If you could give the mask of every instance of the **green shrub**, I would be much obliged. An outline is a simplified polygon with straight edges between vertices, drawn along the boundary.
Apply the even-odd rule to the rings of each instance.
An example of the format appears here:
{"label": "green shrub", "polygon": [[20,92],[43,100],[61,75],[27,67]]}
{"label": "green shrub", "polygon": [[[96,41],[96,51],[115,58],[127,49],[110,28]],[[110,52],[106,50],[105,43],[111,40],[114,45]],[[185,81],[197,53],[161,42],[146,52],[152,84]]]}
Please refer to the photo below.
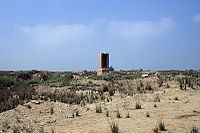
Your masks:
{"label": "green shrub", "polygon": [[109,95],[112,96],[114,95],[115,89],[110,88],[109,91]]}
{"label": "green shrub", "polygon": [[137,92],[141,93],[142,91],[140,86],[137,86]]}
{"label": "green shrub", "polygon": [[52,115],[54,112],[53,107],[50,107],[50,114]]}
{"label": "green shrub", "polygon": [[14,133],[19,133],[21,129],[21,127],[19,126],[14,126],[13,125],[12,130]]}
{"label": "green shrub", "polygon": [[126,118],[130,118],[129,111],[126,116]]}
{"label": "green shrub", "polygon": [[105,100],[105,96],[103,94],[101,97],[101,100]]}
{"label": "green shrub", "polygon": [[170,88],[169,84],[168,83],[166,87],[169,88]]}
{"label": "green shrub", "polygon": [[183,79],[179,79],[179,86],[182,91],[183,85]]}
{"label": "green shrub", "polygon": [[81,99],[77,94],[74,98],[74,100],[76,104],[80,104],[81,100]]}
{"label": "green shrub", "polygon": [[34,133],[34,129],[30,127],[27,127],[23,126],[22,131],[25,131],[27,133]]}
{"label": "green shrub", "polygon": [[175,100],[179,100],[179,98],[177,96],[173,99]]}
{"label": "green shrub", "polygon": [[195,126],[193,126],[190,132],[191,133],[198,133],[198,128]]}
{"label": "green shrub", "polygon": [[160,133],[158,131],[158,127],[155,127],[153,130],[154,133]]}
{"label": "green shrub", "polygon": [[90,77],[90,79],[97,80],[102,80],[111,81],[113,77],[111,76],[113,75],[108,74],[110,75],[106,74],[101,74],[103,75],[95,76]]}
{"label": "green shrub", "polygon": [[163,83],[163,79],[159,79],[158,82],[158,86],[161,87]]}
{"label": "green shrub", "polygon": [[109,112],[110,111],[106,110],[106,117],[109,117]]}
{"label": "green shrub", "polygon": [[100,95],[101,97],[103,94],[103,89],[99,89],[98,92]]}
{"label": "green shrub", "polygon": [[3,75],[5,76],[0,76],[0,89],[3,89],[7,87],[13,86],[15,83],[14,79],[8,76],[7,76]]}
{"label": "green shrub", "polygon": [[113,133],[118,133],[119,132],[119,128],[118,124],[113,121],[110,125],[111,131]]}
{"label": "green shrub", "polygon": [[103,92],[108,92],[109,89],[107,85],[104,85],[103,88]]}
{"label": "green shrub", "polygon": [[44,127],[42,126],[40,126],[38,130],[39,132],[40,133],[44,133]]}
{"label": "green shrub", "polygon": [[136,109],[141,109],[141,104],[138,102],[137,101],[135,105]]}
{"label": "green shrub", "polygon": [[75,114],[77,115],[75,116],[79,116],[79,110],[76,110]]}
{"label": "green shrub", "polygon": [[147,86],[144,88],[147,90],[152,90],[153,89],[150,84],[147,83]]}
{"label": "green shrub", "polygon": [[166,130],[165,127],[164,122],[161,121],[159,124],[159,130],[161,131],[165,131]]}
{"label": "green shrub", "polygon": [[101,106],[96,105],[96,113],[102,113],[102,111]]}
{"label": "green shrub", "polygon": [[146,117],[150,117],[150,115],[147,111],[146,116]]}
{"label": "green shrub", "polygon": [[159,94],[158,96],[157,94],[154,98],[154,102],[160,102]]}
{"label": "green shrub", "polygon": [[129,96],[133,96],[134,92],[133,88],[132,88],[129,86],[127,91],[126,92],[127,95]]}
{"label": "green shrub", "polygon": [[81,92],[80,96],[80,100],[83,100],[84,98],[83,92]]}
{"label": "green shrub", "polygon": [[117,118],[121,118],[121,115],[118,109],[116,114]]}

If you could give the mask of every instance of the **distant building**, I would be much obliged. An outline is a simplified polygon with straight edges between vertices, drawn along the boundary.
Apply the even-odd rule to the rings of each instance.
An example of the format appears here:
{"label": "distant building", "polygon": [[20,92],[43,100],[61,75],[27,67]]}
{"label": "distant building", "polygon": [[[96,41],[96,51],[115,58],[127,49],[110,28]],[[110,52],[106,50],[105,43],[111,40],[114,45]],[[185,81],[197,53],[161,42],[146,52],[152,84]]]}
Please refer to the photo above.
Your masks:
{"label": "distant building", "polygon": [[97,75],[106,74],[104,73],[109,73],[110,68],[109,67],[109,54],[107,53],[100,53],[98,56],[98,64]]}

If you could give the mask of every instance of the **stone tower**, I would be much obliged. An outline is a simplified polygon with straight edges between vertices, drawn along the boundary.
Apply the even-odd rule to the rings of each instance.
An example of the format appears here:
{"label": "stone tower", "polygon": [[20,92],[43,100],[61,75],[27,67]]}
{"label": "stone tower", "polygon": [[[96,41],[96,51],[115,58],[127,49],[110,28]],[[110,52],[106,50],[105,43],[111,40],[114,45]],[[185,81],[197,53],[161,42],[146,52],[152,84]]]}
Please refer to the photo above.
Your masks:
{"label": "stone tower", "polygon": [[109,73],[109,54],[107,53],[99,53],[98,58],[98,64],[97,75],[100,75],[105,73]]}

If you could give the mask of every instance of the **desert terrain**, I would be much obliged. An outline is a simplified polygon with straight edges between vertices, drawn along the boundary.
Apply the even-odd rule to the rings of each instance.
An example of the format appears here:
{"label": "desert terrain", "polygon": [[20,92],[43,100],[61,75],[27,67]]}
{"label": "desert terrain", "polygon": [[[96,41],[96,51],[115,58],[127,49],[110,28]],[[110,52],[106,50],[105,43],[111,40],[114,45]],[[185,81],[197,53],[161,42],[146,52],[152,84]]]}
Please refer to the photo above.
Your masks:
{"label": "desert terrain", "polygon": [[96,72],[81,71],[71,72],[59,72],[35,71],[18,71],[0,72],[0,87],[1,91],[0,95],[1,100],[0,107],[0,132],[23,132],[68,133],[108,133],[112,132],[129,133],[152,133],[154,132],[179,133],[198,132],[200,125],[200,72],[191,70],[187,71],[144,71],[140,70],[126,71],[115,71],[105,75],[96,76]]}

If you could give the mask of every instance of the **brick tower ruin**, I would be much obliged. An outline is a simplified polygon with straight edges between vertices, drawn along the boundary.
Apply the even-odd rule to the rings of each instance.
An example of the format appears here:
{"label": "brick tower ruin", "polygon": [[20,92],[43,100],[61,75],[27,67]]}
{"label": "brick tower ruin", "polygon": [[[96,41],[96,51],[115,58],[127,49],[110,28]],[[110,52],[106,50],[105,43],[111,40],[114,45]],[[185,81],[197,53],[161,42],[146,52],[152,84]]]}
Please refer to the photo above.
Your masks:
{"label": "brick tower ruin", "polygon": [[109,73],[109,54],[107,53],[99,53],[98,58],[98,64],[97,75],[106,74],[104,73]]}

